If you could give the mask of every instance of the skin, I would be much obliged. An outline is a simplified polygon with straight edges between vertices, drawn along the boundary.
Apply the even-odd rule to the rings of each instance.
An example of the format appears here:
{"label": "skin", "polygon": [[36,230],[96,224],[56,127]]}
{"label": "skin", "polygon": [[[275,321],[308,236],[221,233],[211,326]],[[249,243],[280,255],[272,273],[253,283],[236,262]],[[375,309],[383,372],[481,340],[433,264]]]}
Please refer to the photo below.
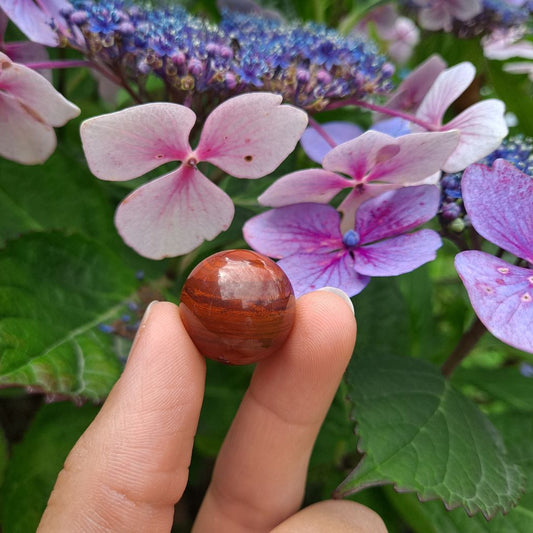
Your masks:
{"label": "skin", "polygon": [[[355,317],[341,297],[328,292],[320,291],[302,296],[297,302],[295,325],[286,343],[278,353],[258,363],[250,384],[217,459],[211,482],[193,528],[193,533],[216,532],[249,533],[273,531],[280,533],[324,531],[370,533],[387,532],[380,517],[368,508],[349,501],[325,501],[299,511],[304,494],[308,460],[317,435],[353,350],[356,333]],[[59,476],[38,529],[39,533],[86,532],[170,532],[175,503],[180,499],[187,484],[188,470],[204,391],[205,362],[184,330],[177,307],[166,301],[151,304],[142,322],[123,373],[96,418],[72,449]]]}

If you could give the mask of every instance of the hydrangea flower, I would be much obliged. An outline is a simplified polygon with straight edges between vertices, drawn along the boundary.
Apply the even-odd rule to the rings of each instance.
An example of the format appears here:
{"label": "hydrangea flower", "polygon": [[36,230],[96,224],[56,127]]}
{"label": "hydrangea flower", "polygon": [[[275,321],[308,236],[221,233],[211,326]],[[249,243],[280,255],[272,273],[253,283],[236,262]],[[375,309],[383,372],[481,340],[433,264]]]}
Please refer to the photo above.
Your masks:
{"label": "hydrangea flower", "polygon": [[411,14],[418,15],[418,22],[422,28],[432,31],[438,31],[442,30],[453,33],[461,38],[472,38],[479,35],[486,35],[498,30],[507,29],[525,23],[530,16],[533,6],[532,0],[402,0],[402,3]]}
{"label": "hydrangea flower", "polygon": [[65,0],[39,0],[35,2],[32,0],[0,0],[0,7],[28,38],[34,42],[49,46],[57,46],[58,42],[58,36],[52,25],[63,20],[61,13],[62,10],[70,8],[70,3]]}
{"label": "hydrangea flower", "polygon": [[[302,147],[307,156],[313,161],[321,163],[326,154],[333,148],[338,145],[351,140],[357,137],[363,133],[363,129],[353,123],[340,121],[333,121],[320,124],[316,123],[306,129],[300,141]],[[410,133],[409,123],[405,120],[397,117],[386,119],[377,122],[371,126],[371,130],[378,131],[396,137]]]}
{"label": "hydrangea flower", "polygon": [[[8,42],[4,41],[4,37],[8,22],[8,17],[0,7],[0,52],[4,53],[13,61],[17,63],[42,62],[49,60],[48,54],[44,46],[34,42],[28,41],[22,41]],[[51,73],[49,69],[39,71],[50,81],[52,81]]]}
{"label": "hydrangea flower", "polygon": [[399,15],[396,7],[393,3],[388,3],[371,9],[358,23],[354,30],[355,34],[364,34],[369,35],[374,31],[383,45],[386,49],[387,54],[396,64],[403,64],[411,57],[414,47],[419,43],[420,32],[418,28],[411,19]]}
{"label": "hydrangea flower", "polygon": [[259,197],[259,202],[264,205],[275,207],[305,202],[328,203],[342,190],[347,188],[351,189],[339,207],[343,214],[343,231],[353,227],[356,211],[363,202],[388,190],[418,183],[439,170],[457,145],[459,134],[456,130],[439,133],[413,133],[396,138],[380,132],[370,130],[350,141],[339,145],[327,153],[322,162],[322,168],[297,171],[286,175],[278,180]]}
{"label": "hydrangea flower", "polygon": [[452,30],[454,19],[461,21],[465,21],[471,19],[482,12],[482,0],[413,0],[413,2],[418,8],[418,22],[422,28],[434,31],[439,30],[443,30],[448,32]]}
{"label": "hydrangea flower", "polygon": [[502,101],[495,99],[482,100],[470,106],[446,124],[442,123],[448,107],[471,85],[475,75],[475,68],[470,62],[464,62],[447,69],[439,56],[432,56],[406,79],[384,107],[359,102],[359,104],[381,112],[376,118],[380,120],[389,113],[410,121],[410,130],[414,132],[420,131],[439,132],[457,130],[460,135],[458,145],[441,168],[447,172],[457,172],[476,162],[497,148],[508,132],[504,114],[505,109]]}
{"label": "hydrangea flower", "polygon": [[455,260],[455,267],[466,288],[473,307],[479,318],[491,333],[504,342],[519,349],[533,353],[533,222],[533,179],[508,162],[500,159],[494,162],[492,168],[476,164],[465,170],[462,180],[462,193],[466,209],[472,224],[478,233],[501,248],[523,260],[526,267],[514,265],[482,251],[472,250],[459,253]]}
{"label": "hydrangea flower", "polygon": [[44,162],[53,152],[56,146],[56,136],[53,128],[64,125],[68,121],[80,114],[79,108],[67,100],[42,76],[36,72],[22,65],[15,63],[6,55],[0,52],[0,156],[24,164],[36,164]]}
{"label": "hydrangea flower", "polygon": [[337,32],[321,25],[310,23],[286,22],[253,10],[247,13],[224,10],[219,25],[191,15],[181,6],[130,5],[122,0],[108,0],[96,3],[82,0],[73,0],[73,8],[62,10],[68,31],[60,31],[63,40],[132,84],[141,84],[149,73],[163,79],[174,103],[186,103],[196,96],[199,105],[190,105],[197,110],[207,101],[216,103],[235,95],[252,91],[266,91],[281,94],[285,101],[311,111],[321,110],[330,102],[353,96],[358,98],[386,92],[390,87],[390,78],[394,70],[370,43],[351,37],[343,37]]}
{"label": "hydrangea flower", "polygon": [[507,31],[498,31],[493,33],[482,41],[484,54],[488,59],[505,60],[513,58],[521,58],[527,61],[518,61],[508,62],[503,65],[503,69],[508,72],[519,74],[526,73],[533,82],[533,43],[524,38],[527,31],[525,27],[513,28]]}
{"label": "hydrangea flower", "polygon": [[90,169],[100,179],[119,181],[133,179],[165,163],[181,160],[179,168],[140,187],[123,200],[116,213],[115,224],[124,241],[142,255],[155,259],[188,253],[205,240],[210,240],[229,227],[234,215],[234,207],[230,197],[207,178],[196,166],[204,160],[236,177],[253,179],[268,175],[292,152],[307,124],[307,116],[305,112],[289,105],[281,105],[281,96],[265,93],[252,93],[231,98],[216,108],[205,121],[197,148],[191,149],[189,136],[197,117],[192,110],[179,104],[165,103],[146,104],[86,120],[81,127],[82,143]]}
{"label": "hydrangea flower", "polygon": [[433,54],[427,59],[413,70],[408,75],[391,95],[384,106],[388,109],[395,110],[401,110],[410,113],[414,113],[441,72],[445,71],[446,63],[439,55]]}
{"label": "hydrangea flower", "polygon": [[487,155],[499,146],[503,138],[507,135],[508,131],[504,116],[505,108],[503,102],[497,99],[486,99],[471,105],[447,123],[443,125],[443,118],[448,108],[468,87],[475,78],[475,68],[470,62],[463,62],[445,70],[440,73],[419,106],[416,112],[416,118],[424,122],[431,131],[438,131],[459,130],[460,134],[459,143],[442,168],[447,172],[459,172]]}
{"label": "hydrangea flower", "polygon": [[[462,196],[461,185],[462,173],[456,173],[452,174],[445,174],[440,181],[441,191],[441,204],[439,210],[439,218],[442,225],[446,228],[458,233],[470,224],[469,219],[465,211]],[[532,177],[533,175],[533,139],[522,135],[514,135],[505,139],[499,147],[490,154],[477,163],[485,165],[492,166],[495,160],[499,159],[503,159],[513,164],[516,168]]]}
{"label": "hydrangea flower", "polygon": [[325,286],[338,287],[351,296],[363,290],[372,276],[394,276],[408,272],[435,258],[436,251],[441,245],[441,239],[434,230],[424,229],[411,233],[406,233],[432,218],[437,213],[439,198],[438,187],[431,185],[422,185],[387,192],[362,204],[357,211],[355,225],[346,231],[341,230],[339,213],[331,206],[311,203],[291,205],[271,210],[251,218],[243,227],[245,241],[254,249],[268,256],[280,259],[278,263],[288,276],[297,296]]}

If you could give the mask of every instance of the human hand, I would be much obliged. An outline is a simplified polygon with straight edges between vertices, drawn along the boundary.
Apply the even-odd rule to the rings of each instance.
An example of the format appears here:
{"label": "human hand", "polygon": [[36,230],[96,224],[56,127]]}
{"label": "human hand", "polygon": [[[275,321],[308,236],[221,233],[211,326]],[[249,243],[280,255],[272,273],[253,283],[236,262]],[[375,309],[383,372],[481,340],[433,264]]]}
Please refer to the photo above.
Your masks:
{"label": "human hand", "polygon": [[[308,462],[315,440],[353,350],[357,328],[352,312],[339,296],[318,290],[297,300],[295,324],[287,341],[279,352],[257,364],[250,384],[218,456],[211,481],[193,528],[194,533],[254,532],[273,531],[277,533],[306,532],[340,532],[378,533],[387,531],[381,520],[371,509],[349,501],[326,501],[298,512],[303,498]],[[39,526],[38,532],[170,532],[175,503],[181,498],[187,483],[189,465],[204,392],[205,361],[184,330],[177,306],[167,302],[158,302],[151,305],[142,321],[123,373],[95,419],[72,449],[58,478]]]}

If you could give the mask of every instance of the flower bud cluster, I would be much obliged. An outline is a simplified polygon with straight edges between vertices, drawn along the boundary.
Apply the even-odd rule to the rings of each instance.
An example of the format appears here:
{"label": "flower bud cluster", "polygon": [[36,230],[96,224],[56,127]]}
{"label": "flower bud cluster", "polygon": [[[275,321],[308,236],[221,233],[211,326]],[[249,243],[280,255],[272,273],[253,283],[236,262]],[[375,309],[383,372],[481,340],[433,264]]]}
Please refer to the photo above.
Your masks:
{"label": "flower bud cluster", "polygon": [[[460,38],[472,38],[476,36],[490,34],[496,30],[506,30],[512,27],[519,26],[527,23],[533,12],[533,0],[528,0],[511,2],[504,0],[481,0],[481,11],[470,18],[463,20],[453,17],[449,30]],[[435,16],[444,9],[454,9],[444,7],[438,8],[442,4],[447,4],[446,0],[429,0],[425,1],[401,0],[400,3],[407,14],[416,19],[422,9],[430,9],[435,8]],[[467,6],[471,0],[461,0],[453,4],[458,6],[459,12],[462,5]],[[425,29],[433,30],[429,26]]]}
{"label": "flower bud cluster", "polygon": [[[461,183],[462,173],[444,174],[440,181],[441,193],[441,201],[438,214],[441,225],[447,230],[459,233],[470,223],[464,208],[461,190]],[[515,135],[504,140],[498,148],[479,162],[490,167],[496,159],[504,159],[512,164],[521,171],[533,177],[533,138],[520,135]]]}
{"label": "flower bud cluster", "polygon": [[504,0],[483,0],[483,9],[481,13],[469,20],[465,21],[455,21],[453,30],[456,35],[461,38],[471,38],[480,35],[485,35],[490,34],[497,30],[506,30],[510,28],[523,25],[529,20],[533,12],[533,1],[527,0],[521,5],[511,3]]}
{"label": "flower bud cluster", "polygon": [[190,14],[181,6],[158,7],[147,4],[132,4],[119,0],[108,0],[99,3],[75,0],[72,9],[64,10],[63,14],[71,34],[61,36],[63,42],[77,49],[127,82],[140,85],[149,73],[162,79],[172,101],[190,104],[194,98],[205,102],[205,93],[209,93],[209,102],[219,102],[237,94],[253,91],[267,91],[281,94],[286,101],[310,111],[322,110],[329,102],[353,97],[358,99],[388,91],[393,68],[370,44],[355,38],[347,38],[324,26],[311,23],[287,23],[272,17],[224,11],[218,25]]}

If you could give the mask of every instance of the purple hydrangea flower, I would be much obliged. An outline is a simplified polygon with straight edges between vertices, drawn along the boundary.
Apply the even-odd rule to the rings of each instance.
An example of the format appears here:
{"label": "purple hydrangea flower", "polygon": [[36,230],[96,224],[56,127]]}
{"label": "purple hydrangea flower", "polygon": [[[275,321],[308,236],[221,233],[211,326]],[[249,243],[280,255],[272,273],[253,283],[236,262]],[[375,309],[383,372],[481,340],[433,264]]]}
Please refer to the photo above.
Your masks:
{"label": "purple hydrangea flower", "polygon": [[504,342],[519,349],[533,353],[533,210],[531,201],[533,197],[533,179],[505,160],[499,159],[494,162],[492,169],[476,163],[465,170],[462,180],[462,190],[464,203],[472,224],[478,233],[501,248],[523,260],[526,266],[517,266],[482,251],[472,250],[459,253],[455,260],[455,266],[466,288],[473,307],[479,318],[491,333]]}
{"label": "purple hydrangea flower", "polygon": [[[441,224],[446,228],[456,232],[460,232],[469,225],[469,219],[465,211],[462,196],[461,185],[462,171],[461,173],[445,174],[440,181],[441,191],[441,205],[439,212]],[[487,156],[479,161],[480,164],[491,166],[496,159],[504,159],[512,164],[518,169],[532,177],[533,175],[533,139],[519,134],[506,138],[499,147]]]}
{"label": "purple hydrangea flower", "polygon": [[[173,102],[186,103],[197,111],[206,108],[206,102],[218,103],[234,95],[252,91],[265,91],[281,94],[285,101],[311,111],[321,110],[330,102],[351,97],[360,98],[389,91],[393,68],[377,51],[373,45],[355,37],[344,37],[334,30],[312,23],[286,22],[279,17],[266,17],[261,9],[248,9],[244,12],[223,10],[220,22],[216,24],[190,14],[181,5],[132,5],[122,0],[107,0],[99,2],[73,0],[71,10],[62,10],[64,18],[60,38],[124,80],[136,84],[143,83],[145,75],[152,74],[164,80]],[[195,95],[199,101],[190,102]]]}
{"label": "purple hydrangea flower", "polygon": [[243,231],[246,242],[253,248],[261,253],[280,260],[278,264],[287,273],[297,296],[328,285],[339,288],[351,296],[361,292],[373,276],[394,276],[408,272],[435,258],[436,251],[441,245],[441,239],[434,230],[424,229],[411,233],[406,233],[432,218],[437,212],[439,201],[439,192],[436,186],[422,185],[387,192],[362,204],[357,212],[355,226],[345,231],[341,230],[340,215],[332,206],[312,203],[290,205],[268,211],[250,219],[244,226]]}

